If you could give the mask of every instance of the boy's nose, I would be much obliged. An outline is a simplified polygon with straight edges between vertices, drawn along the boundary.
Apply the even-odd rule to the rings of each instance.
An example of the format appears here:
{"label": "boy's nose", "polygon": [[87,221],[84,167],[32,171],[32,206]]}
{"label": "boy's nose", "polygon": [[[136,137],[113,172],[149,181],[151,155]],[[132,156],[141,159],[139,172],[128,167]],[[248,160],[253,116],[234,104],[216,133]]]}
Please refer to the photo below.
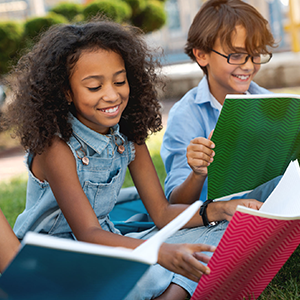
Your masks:
{"label": "boy's nose", "polygon": [[249,58],[245,64],[241,65],[241,68],[244,70],[252,70],[254,69],[254,65],[250,56]]}

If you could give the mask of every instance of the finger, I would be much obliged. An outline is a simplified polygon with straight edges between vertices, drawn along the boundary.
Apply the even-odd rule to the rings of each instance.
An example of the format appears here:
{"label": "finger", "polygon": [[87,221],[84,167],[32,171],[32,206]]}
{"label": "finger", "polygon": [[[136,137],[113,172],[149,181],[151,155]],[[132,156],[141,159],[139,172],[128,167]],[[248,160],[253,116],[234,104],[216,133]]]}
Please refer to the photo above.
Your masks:
{"label": "finger", "polygon": [[203,273],[204,274],[208,274],[210,273],[210,269],[199,261],[192,255],[184,255],[183,258],[182,264],[180,267],[184,270],[190,275],[187,276],[193,277],[197,280],[199,280]]}
{"label": "finger", "polygon": [[194,144],[198,144],[203,145],[209,148],[214,148],[215,146],[215,144],[210,140],[203,137],[198,137],[194,139],[189,143]]}
{"label": "finger", "polygon": [[187,255],[183,257],[183,261],[185,262],[186,270],[187,270],[195,276],[201,276],[202,272],[204,274],[208,274],[210,273],[210,269],[205,265],[204,265],[198,260],[194,257],[194,253],[193,255]]}
{"label": "finger", "polygon": [[202,159],[206,161],[207,161],[214,157],[215,153],[214,151],[209,148],[205,147],[201,145],[189,145],[187,148],[186,156],[196,159]]}
{"label": "finger", "polygon": [[214,128],[210,133],[208,137],[208,138],[210,141],[213,134],[214,130]]}
{"label": "finger", "polygon": [[210,163],[213,161],[213,157],[211,157],[203,153],[199,154],[200,153],[187,153],[187,159],[189,164],[191,164],[196,167],[205,167]]}
{"label": "finger", "polygon": [[263,204],[263,203],[254,199],[248,199],[252,201],[249,201],[248,206],[250,208],[259,210],[260,208]]}
{"label": "finger", "polygon": [[193,254],[196,259],[202,262],[207,264],[209,261],[211,257],[201,252],[196,252]]}
{"label": "finger", "polygon": [[184,269],[179,268],[181,269],[177,270],[179,271],[174,273],[177,273],[195,282],[199,282],[200,279],[203,274],[204,273],[202,273],[197,276],[196,276],[193,274],[188,272]]}
{"label": "finger", "polygon": [[211,245],[203,244],[199,243],[197,244],[192,244],[192,245],[194,252],[214,252],[216,249],[216,247]]}
{"label": "finger", "polygon": [[202,145],[191,145],[188,149],[187,147],[187,152],[191,152],[189,153],[196,155],[200,155],[204,154],[210,157],[214,157],[215,153],[212,149],[209,148]]}

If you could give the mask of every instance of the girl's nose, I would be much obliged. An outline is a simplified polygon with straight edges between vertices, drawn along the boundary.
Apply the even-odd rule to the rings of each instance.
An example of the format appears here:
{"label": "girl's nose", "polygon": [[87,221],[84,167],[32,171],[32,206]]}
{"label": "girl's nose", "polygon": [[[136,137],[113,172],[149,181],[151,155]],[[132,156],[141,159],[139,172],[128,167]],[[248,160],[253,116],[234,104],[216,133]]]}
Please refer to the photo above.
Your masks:
{"label": "girl's nose", "polygon": [[103,93],[102,99],[105,101],[112,102],[117,101],[119,97],[119,96],[114,86],[112,85],[108,85],[102,89]]}

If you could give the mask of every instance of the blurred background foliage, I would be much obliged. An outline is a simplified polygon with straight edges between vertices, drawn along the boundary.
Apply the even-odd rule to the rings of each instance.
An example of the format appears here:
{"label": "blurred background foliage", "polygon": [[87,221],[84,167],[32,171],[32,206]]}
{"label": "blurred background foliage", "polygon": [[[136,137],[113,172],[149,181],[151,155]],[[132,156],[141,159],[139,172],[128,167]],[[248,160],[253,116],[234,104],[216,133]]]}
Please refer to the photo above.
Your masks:
{"label": "blurred background foliage", "polygon": [[30,49],[41,34],[51,26],[56,24],[85,22],[97,15],[103,15],[116,22],[130,24],[139,27],[146,33],[152,32],[161,28],[167,22],[167,15],[164,8],[165,0],[97,0],[86,4],[79,4],[67,2],[61,2],[56,6],[51,8],[47,15],[43,17],[37,17],[29,19],[24,22],[10,21],[4,22],[0,22],[0,76],[6,74],[14,63],[15,64],[22,54],[21,49]]}

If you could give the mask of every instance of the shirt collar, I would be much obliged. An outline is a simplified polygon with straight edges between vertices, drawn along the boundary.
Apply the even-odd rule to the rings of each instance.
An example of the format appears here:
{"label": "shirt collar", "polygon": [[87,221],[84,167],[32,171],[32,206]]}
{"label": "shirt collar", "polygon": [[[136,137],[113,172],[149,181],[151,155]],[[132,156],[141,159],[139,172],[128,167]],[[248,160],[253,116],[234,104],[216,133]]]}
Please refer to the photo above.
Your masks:
{"label": "shirt collar", "polygon": [[[221,112],[222,106],[210,92],[208,83],[207,78],[207,76],[204,76],[202,80],[200,82],[197,88],[197,93],[196,97],[195,102],[199,104],[209,103],[211,106]],[[253,84],[251,83],[248,91],[245,92],[245,96],[246,95],[252,94],[250,90],[251,87],[253,90]]]}
{"label": "shirt collar", "polygon": [[207,80],[207,76],[204,76],[202,80],[200,82],[197,88],[197,93],[196,97],[195,102],[196,103],[201,105],[202,104],[208,103],[215,109],[219,111],[221,110],[222,106],[213,96],[210,92],[209,87],[208,81]]}
{"label": "shirt collar", "polygon": [[107,146],[112,140],[112,136],[116,135],[117,136],[123,140],[124,140],[119,131],[119,124],[117,124],[111,128],[111,133],[109,133],[105,135],[103,135],[89,128],[82,123],[75,117],[70,113],[69,116],[70,121],[72,125],[73,134],[75,134],[77,138],[81,140],[91,148],[98,153],[101,153]]}

